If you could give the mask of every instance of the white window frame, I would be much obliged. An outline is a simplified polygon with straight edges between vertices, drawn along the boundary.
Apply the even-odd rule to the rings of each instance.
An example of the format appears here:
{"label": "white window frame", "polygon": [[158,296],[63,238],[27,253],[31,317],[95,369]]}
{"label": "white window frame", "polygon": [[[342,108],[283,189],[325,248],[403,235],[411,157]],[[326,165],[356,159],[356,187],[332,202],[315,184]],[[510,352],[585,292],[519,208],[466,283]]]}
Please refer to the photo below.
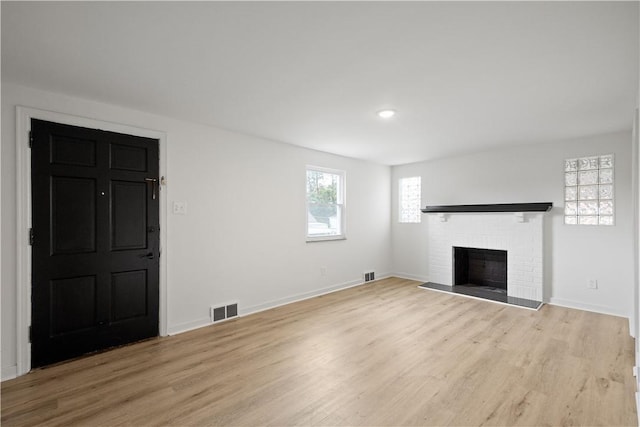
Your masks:
{"label": "white window frame", "polygon": [[[306,215],[305,224],[305,230],[306,242],[333,241],[346,239],[346,173],[344,170],[340,170],[310,165],[306,165],[305,172],[305,211]],[[337,193],[337,205],[338,218],[340,229],[340,233],[335,235],[309,235],[309,219],[310,213],[309,206],[309,202],[307,198],[307,175],[308,171],[313,171],[337,175],[339,177]]]}
{"label": "white window frame", "polygon": [[[403,177],[398,180],[398,223],[403,224],[416,224],[421,223],[420,207],[422,198],[421,176],[412,176],[408,177]],[[403,220],[402,214],[403,196],[404,195],[403,188],[403,181],[409,179],[418,179],[420,188],[420,197],[417,208],[418,212],[417,221],[407,221]]]}

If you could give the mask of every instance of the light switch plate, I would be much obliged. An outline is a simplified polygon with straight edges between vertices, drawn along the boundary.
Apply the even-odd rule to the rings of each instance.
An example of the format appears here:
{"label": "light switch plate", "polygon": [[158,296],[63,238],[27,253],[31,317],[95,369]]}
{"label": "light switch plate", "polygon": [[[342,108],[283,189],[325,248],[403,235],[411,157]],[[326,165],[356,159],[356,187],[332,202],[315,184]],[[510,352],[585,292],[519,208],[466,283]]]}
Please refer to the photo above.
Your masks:
{"label": "light switch plate", "polygon": [[182,202],[174,201],[173,204],[173,214],[178,215],[186,215],[187,213],[187,204],[186,202]]}

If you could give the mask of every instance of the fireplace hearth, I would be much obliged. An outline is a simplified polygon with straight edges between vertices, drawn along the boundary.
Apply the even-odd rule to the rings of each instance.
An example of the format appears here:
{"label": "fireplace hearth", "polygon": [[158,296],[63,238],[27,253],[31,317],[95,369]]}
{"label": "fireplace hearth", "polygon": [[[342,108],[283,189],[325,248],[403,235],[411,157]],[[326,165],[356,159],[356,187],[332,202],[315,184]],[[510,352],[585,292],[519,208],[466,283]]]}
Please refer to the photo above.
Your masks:
{"label": "fireplace hearth", "polygon": [[452,246],[453,274],[452,286],[431,282],[427,282],[421,285],[422,288],[440,291],[469,296],[537,310],[541,306],[542,302],[508,295],[507,276],[507,250],[486,249],[456,246]]}

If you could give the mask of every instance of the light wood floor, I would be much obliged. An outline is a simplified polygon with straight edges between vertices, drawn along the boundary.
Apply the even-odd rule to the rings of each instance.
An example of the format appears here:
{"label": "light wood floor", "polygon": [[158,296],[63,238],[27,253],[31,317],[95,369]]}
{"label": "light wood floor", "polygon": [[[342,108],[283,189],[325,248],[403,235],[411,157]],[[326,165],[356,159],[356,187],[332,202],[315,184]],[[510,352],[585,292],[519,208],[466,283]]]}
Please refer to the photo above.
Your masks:
{"label": "light wood floor", "polygon": [[300,425],[369,426],[398,425],[636,425],[632,370],[633,346],[625,319],[551,306],[536,312],[417,288],[417,282],[398,279],[388,279],[286,306],[168,338],[155,339],[34,372],[2,384],[2,425],[27,425]]}

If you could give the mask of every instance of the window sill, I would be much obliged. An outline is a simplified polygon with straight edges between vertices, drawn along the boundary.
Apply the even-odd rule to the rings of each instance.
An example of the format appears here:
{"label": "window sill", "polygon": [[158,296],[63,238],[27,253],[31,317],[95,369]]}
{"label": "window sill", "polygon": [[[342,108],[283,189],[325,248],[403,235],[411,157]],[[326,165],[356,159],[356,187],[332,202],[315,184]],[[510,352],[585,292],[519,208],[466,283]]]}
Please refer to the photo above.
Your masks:
{"label": "window sill", "polygon": [[311,237],[307,236],[306,241],[306,243],[311,243],[327,241],[333,241],[346,240],[346,236],[344,235],[338,235],[336,236],[329,236],[315,237]]}

